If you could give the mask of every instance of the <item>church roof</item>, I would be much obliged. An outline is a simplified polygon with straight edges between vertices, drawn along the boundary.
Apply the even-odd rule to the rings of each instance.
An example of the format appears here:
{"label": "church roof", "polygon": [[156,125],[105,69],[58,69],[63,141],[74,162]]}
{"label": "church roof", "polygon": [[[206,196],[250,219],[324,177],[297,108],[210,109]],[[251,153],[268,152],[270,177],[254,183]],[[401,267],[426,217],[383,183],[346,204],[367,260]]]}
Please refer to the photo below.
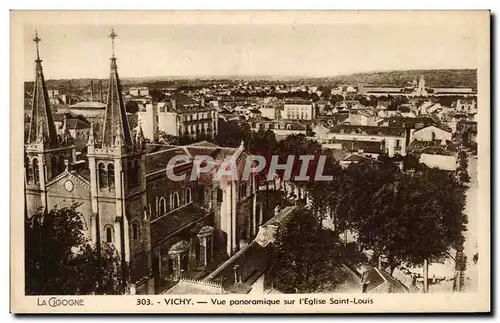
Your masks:
{"label": "church roof", "polygon": [[208,211],[192,203],[185,206],[152,221],[151,224],[151,245],[155,246],[170,238],[171,235],[180,229],[185,228],[191,224],[193,224],[202,220],[210,214]]}
{"label": "church roof", "polygon": [[165,170],[169,162],[174,156],[178,156],[183,155],[189,157],[191,157],[187,154],[186,150],[181,147],[173,146],[173,148],[169,148],[153,152],[146,154],[146,174],[163,169]]}

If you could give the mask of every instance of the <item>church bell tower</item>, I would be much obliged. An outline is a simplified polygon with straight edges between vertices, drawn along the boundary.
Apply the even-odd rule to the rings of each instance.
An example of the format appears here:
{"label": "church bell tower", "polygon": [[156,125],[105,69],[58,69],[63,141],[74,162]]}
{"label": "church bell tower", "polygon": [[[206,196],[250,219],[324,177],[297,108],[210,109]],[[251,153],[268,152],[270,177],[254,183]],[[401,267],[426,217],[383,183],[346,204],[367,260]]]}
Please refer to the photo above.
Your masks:
{"label": "church bell tower", "polygon": [[30,216],[35,212],[39,210],[46,211],[51,207],[48,203],[47,194],[47,184],[55,179],[72,165],[76,158],[76,150],[72,138],[65,128],[63,132],[58,134],[50,105],[40,57],[39,44],[41,40],[37,32],[33,40],[36,45],[36,73],[32,96],[30,120],[29,126],[25,140],[25,192],[27,215]]}
{"label": "church bell tower", "polygon": [[114,49],[117,35],[112,29],[110,36],[112,44],[112,55],[110,59],[110,70],[107,99],[102,133],[97,137],[92,126],[87,147],[91,181],[91,199],[93,223],[91,234],[92,241],[100,245],[105,243],[112,244],[120,254],[125,282],[134,282],[145,275],[149,274],[151,267],[150,248],[151,250],[149,219],[145,210],[146,204],[145,157],[146,149],[144,136],[141,127],[134,135],[131,131],[127,117]]}

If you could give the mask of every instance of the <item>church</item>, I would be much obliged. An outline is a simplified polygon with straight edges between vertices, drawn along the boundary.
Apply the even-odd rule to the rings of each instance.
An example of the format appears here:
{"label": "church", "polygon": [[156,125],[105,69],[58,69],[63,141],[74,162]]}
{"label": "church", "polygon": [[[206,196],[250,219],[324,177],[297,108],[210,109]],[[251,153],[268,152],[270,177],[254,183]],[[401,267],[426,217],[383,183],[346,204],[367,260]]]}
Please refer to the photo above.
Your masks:
{"label": "church", "polygon": [[[186,146],[147,144],[141,126],[135,132],[131,131],[126,112],[114,49],[114,42],[117,35],[113,30],[110,35],[112,46],[107,99],[105,103],[104,123],[99,133],[91,126],[85,153],[77,154],[73,138],[69,132],[57,133],[39,53],[39,36],[34,37],[37,53],[35,62],[36,74],[31,105],[31,116],[28,135],[25,142],[25,188],[26,212],[29,216],[40,210],[49,211],[56,206],[60,208],[78,203],[85,227],[85,235],[94,245],[112,244],[120,254],[121,268],[127,293],[148,294],[157,294],[173,286],[181,279],[200,279],[255,238],[259,227],[267,220],[262,210],[262,204],[257,197],[258,186],[254,177],[247,180],[234,180],[223,186],[208,172],[195,181],[190,180],[191,169],[196,166],[195,155],[210,155],[217,163],[230,158],[237,166],[238,172],[242,171],[248,154],[243,144],[236,148],[224,148],[208,142],[201,142]],[[185,181],[172,181],[167,176],[167,166],[177,175],[187,174]],[[188,161],[169,166],[169,159],[183,154]]]}

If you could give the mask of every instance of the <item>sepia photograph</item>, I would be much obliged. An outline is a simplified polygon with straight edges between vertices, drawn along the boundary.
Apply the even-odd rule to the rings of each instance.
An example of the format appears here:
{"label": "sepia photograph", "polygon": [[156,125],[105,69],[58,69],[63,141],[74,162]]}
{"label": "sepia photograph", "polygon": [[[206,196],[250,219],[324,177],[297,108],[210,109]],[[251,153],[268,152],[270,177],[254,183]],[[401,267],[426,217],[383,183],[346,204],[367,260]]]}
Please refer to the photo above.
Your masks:
{"label": "sepia photograph", "polygon": [[399,298],[413,300],[391,311],[489,311],[490,291],[490,154],[489,49],[490,15],[489,11],[281,12],[11,12],[12,43],[12,135],[11,284],[12,312],[119,312],[124,303],[111,306],[111,299],[127,299],[128,312],[214,312],[377,312]]}

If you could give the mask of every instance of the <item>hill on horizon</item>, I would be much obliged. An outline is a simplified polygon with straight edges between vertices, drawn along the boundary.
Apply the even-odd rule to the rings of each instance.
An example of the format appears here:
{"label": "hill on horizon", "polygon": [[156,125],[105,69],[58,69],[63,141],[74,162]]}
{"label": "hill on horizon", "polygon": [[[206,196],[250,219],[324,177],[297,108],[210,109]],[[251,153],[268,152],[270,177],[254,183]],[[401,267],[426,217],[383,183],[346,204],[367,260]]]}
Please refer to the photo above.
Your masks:
{"label": "hill on horizon", "polygon": [[[251,75],[217,76],[168,76],[146,77],[122,77],[122,84],[126,86],[147,86],[152,88],[190,86],[204,86],[220,82],[235,83],[241,81],[275,83],[280,83],[284,82],[295,85],[329,86],[348,85],[360,85],[391,86],[402,87],[407,85],[414,80],[418,81],[421,75],[425,77],[426,87],[466,87],[477,88],[477,69],[433,69],[431,70],[406,70],[365,72],[327,77],[292,76]],[[83,78],[81,79],[71,79],[47,80],[47,86],[51,89],[67,90],[85,88],[90,87],[90,81],[100,81],[96,78]],[[32,89],[33,82],[25,82],[25,90]],[[107,80],[102,78],[104,87],[107,87]]]}

